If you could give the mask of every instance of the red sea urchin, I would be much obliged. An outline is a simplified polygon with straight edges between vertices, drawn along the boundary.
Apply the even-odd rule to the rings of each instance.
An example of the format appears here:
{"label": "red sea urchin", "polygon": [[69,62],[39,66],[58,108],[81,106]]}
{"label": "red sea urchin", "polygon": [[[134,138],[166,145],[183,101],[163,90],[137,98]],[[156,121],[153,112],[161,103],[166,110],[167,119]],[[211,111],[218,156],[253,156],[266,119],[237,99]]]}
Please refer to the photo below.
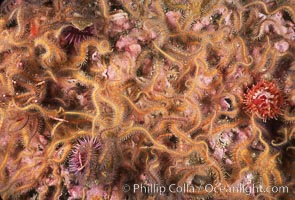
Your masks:
{"label": "red sea urchin", "polygon": [[281,114],[281,109],[284,103],[283,95],[281,93],[275,83],[268,81],[262,80],[256,84],[250,89],[248,89],[246,95],[245,93],[244,101],[245,107],[247,111],[247,112],[255,114],[257,117],[263,119],[264,122],[268,119],[277,118],[277,116]]}
{"label": "red sea urchin", "polygon": [[90,161],[92,156],[96,154],[99,149],[101,148],[101,144],[99,140],[96,138],[92,139],[89,137],[85,137],[83,138],[78,140],[78,142],[74,145],[70,156],[69,163],[69,171],[72,173],[76,173],[80,172],[86,167],[87,167]]}

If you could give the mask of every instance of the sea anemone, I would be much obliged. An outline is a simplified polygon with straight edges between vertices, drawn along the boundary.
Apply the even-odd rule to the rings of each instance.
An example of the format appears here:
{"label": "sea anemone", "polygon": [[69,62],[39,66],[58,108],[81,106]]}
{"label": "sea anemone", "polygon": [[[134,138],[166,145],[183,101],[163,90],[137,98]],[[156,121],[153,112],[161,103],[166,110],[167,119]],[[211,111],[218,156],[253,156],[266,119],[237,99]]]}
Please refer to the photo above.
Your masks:
{"label": "sea anemone", "polygon": [[252,113],[264,121],[275,118],[275,119],[281,114],[281,110],[284,103],[283,95],[281,93],[275,83],[268,81],[262,80],[256,84],[250,89],[248,89],[244,99],[245,108],[247,112]]}
{"label": "sea anemone", "polygon": [[84,138],[79,139],[75,145],[74,145],[70,156],[69,163],[69,171],[76,174],[83,171],[84,168],[88,166],[92,156],[97,154],[99,149],[101,148],[101,144],[99,140],[96,138],[86,137],[82,137]]}

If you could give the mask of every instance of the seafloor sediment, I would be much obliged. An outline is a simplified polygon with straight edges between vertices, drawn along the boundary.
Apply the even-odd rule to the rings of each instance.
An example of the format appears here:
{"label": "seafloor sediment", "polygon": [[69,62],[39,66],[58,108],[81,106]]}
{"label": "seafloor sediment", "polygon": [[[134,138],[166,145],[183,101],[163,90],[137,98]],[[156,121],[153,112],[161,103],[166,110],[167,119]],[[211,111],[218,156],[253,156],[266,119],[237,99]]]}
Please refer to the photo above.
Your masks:
{"label": "seafloor sediment", "polygon": [[232,200],[245,199],[294,199],[295,157],[294,138],[295,130],[295,0],[76,0],[3,0],[0,7],[0,193],[2,200],[64,200],[85,199],[89,200],[108,199],[114,200],[129,199],[172,199],[186,200],[193,199]]}

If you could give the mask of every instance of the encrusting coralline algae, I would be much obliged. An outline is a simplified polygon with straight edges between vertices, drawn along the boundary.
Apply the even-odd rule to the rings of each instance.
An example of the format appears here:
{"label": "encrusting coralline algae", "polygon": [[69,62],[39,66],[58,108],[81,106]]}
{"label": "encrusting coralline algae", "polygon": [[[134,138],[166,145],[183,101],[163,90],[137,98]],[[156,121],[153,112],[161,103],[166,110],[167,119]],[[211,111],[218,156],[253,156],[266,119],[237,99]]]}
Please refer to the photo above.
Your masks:
{"label": "encrusting coralline algae", "polygon": [[295,2],[291,0],[236,0],[70,0],[4,0],[0,7],[0,198],[4,200],[107,199],[115,200],[128,199],[283,199],[292,199],[294,186],[295,84]]}

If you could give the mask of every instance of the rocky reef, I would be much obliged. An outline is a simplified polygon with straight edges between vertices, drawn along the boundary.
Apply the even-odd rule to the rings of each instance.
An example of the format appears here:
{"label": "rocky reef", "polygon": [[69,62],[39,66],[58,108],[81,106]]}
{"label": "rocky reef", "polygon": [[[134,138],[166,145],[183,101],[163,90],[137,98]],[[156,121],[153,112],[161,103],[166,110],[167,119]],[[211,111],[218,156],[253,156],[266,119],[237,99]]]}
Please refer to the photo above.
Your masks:
{"label": "rocky reef", "polygon": [[294,199],[295,161],[295,4],[294,0],[98,0],[3,0],[0,7],[0,193],[2,200],[63,200],[85,199],[89,200],[154,199],[210,199],[245,199]]}

